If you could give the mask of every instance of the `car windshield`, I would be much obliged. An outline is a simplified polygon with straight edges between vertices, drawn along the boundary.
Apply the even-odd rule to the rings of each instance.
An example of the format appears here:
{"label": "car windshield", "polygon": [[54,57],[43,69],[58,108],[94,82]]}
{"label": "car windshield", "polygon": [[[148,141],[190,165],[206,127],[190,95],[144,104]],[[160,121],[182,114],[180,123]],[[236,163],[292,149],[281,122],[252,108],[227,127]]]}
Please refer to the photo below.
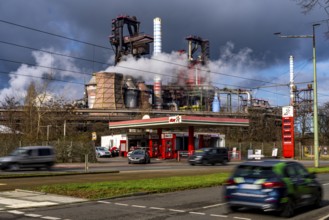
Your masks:
{"label": "car windshield", "polygon": [[98,147],[97,150],[102,151],[106,151],[106,148],[104,147]]}
{"label": "car windshield", "polygon": [[257,166],[247,165],[240,165],[237,169],[234,174],[234,177],[240,177],[259,178],[271,178],[276,176],[272,169],[272,167]]}
{"label": "car windshield", "polygon": [[142,150],[136,150],[132,152],[132,154],[137,155],[143,155],[146,153]]}
{"label": "car windshield", "polygon": [[22,155],[27,153],[27,150],[25,149],[17,148],[17,149],[13,151],[13,152],[8,155],[12,156],[15,156]]}

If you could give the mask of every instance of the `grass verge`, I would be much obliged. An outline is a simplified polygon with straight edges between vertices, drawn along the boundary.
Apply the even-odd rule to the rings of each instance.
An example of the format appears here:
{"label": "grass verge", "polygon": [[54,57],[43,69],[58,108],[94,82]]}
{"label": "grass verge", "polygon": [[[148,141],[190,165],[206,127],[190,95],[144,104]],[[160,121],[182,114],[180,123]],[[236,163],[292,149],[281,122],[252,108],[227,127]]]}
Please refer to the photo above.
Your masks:
{"label": "grass verge", "polygon": [[89,199],[102,199],[140,193],[160,193],[191,189],[221,185],[222,183],[229,175],[228,173],[222,173],[218,174],[214,174],[191,176],[186,176],[180,177],[180,176],[161,178],[148,179],[119,181],[76,184],[75,183],[69,184],[57,184],[53,185],[36,187],[31,190],[33,190],[62,195],[72,196]]}
{"label": "grass verge", "polygon": [[[192,189],[205,187],[218,186],[222,184],[224,180],[228,178],[231,172],[225,172],[223,173],[210,174],[204,175],[182,176],[167,177],[150,179],[132,180],[91,183],[82,183],[58,184],[43,186],[32,188],[32,190],[55,194],[78,197],[92,200],[124,196],[141,193],[161,193]],[[308,168],[309,172],[324,173],[329,173],[329,167],[322,167],[318,168]]]}

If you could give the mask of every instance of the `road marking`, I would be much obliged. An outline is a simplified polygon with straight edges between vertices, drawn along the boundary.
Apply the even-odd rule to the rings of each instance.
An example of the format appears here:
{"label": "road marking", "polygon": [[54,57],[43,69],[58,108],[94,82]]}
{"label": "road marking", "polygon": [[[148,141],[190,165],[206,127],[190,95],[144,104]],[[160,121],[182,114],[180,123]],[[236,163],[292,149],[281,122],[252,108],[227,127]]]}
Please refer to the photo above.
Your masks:
{"label": "road marking", "polygon": [[325,220],[329,217],[329,213],[328,215],[324,216],[317,220]]}
{"label": "road marking", "polygon": [[324,186],[329,185],[329,183],[324,183],[326,184],[321,184]]}
{"label": "road marking", "polygon": [[216,204],[203,207],[205,209],[219,206],[225,205],[228,203],[219,203],[221,204]]}
{"label": "road marking", "polygon": [[116,205],[123,206],[130,206],[127,204],[119,203],[115,203]]}
{"label": "road marking", "polygon": [[142,208],[146,208],[146,206],[134,205],[130,205],[133,207]]}
{"label": "road marking", "polygon": [[227,218],[229,216],[223,215],[210,214],[210,216],[215,217],[220,217]]}
{"label": "road marking", "polygon": [[11,210],[7,212],[10,212],[8,213],[16,214],[21,215],[19,214],[24,214],[26,213],[16,210]]}
{"label": "road marking", "polygon": [[35,218],[40,217],[43,215],[35,214],[25,214],[25,216],[30,217],[34,217]]}
{"label": "road marking", "polygon": [[0,185],[6,185],[8,184],[2,183],[0,183]]}
{"label": "road marking", "polygon": [[205,215],[205,213],[197,212],[188,212],[191,214],[201,215]]}
{"label": "road marking", "polygon": [[160,210],[165,210],[165,208],[155,207],[149,207],[149,209]]}
{"label": "road marking", "polygon": [[238,217],[232,217],[236,219],[247,220],[252,220],[250,218],[246,218]]}
{"label": "road marking", "polygon": [[111,204],[111,202],[105,201],[97,201],[98,203]]}
{"label": "road marking", "polygon": [[169,209],[169,211],[178,212],[183,213],[187,211],[174,209]]}
{"label": "road marking", "polygon": [[59,220],[62,218],[48,216],[44,216],[40,218],[43,218],[41,219],[54,220]]}

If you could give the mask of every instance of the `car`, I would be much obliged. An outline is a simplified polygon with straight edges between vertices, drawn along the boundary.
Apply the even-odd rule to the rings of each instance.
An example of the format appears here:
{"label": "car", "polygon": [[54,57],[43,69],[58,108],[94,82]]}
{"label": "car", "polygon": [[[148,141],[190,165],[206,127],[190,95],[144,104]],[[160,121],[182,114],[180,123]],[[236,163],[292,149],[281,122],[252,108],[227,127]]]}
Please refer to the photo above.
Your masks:
{"label": "car", "polygon": [[0,170],[7,170],[14,171],[18,170],[22,168],[33,168],[37,169],[44,168],[50,170],[55,163],[55,154],[53,146],[25,146],[23,147],[19,147],[7,156],[0,158]]}
{"label": "car", "polygon": [[236,167],[234,172],[224,184],[224,199],[226,200],[229,210],[233,211],[238,211],[242,208],[250,208],[259,209],[265,211],[273,211],[284,217],[292,217],[294,214],[296,209],[303,206],[311,206],[315,208],[321,207],[323,192],[321,184],[317,181],[315,173],[311,173],[300,163],[296,161],[284,160],[280,160],[275,160],[248,161],[242,163]]}
{"label": "car", "polygon": [[129,164],[134,163],[142,163],[147,164],[145,163],[150,163],[150,157],[148,151],[139,149],[137,150],[131,151],[131,153],[127,155],[128,159],[128,162]]}
{"label": "car", "polygon": [[96,157],[98,158],[107,157],[111,157],[111,153],[107,148],[103,147],[96,147],[95,149]]}
{"label": "car", "polygon": [[212,148],[202,148],[194,151],[193,154],[188,157],[188,162],[190,165],[194,165],[198,164],[207,165],[209,164],[214,165],[217,163],[220,163],[224,165],[228,162],[230,162],[227,148],[221,147],[214,147]]}

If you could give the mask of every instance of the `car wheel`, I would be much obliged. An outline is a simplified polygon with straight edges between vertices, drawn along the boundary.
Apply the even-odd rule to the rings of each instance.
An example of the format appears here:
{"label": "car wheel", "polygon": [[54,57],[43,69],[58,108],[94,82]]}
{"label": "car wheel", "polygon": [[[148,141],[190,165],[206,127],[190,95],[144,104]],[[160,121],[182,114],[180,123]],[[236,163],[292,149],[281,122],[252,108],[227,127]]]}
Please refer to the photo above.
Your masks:
{"label": "car wheel", "polygon": [[295,208],[295,204],[292,198],[290,197],[288,197],[288,202],[284,204],[283,203],[283,207],[281,213],[281,217],[284,217],[288,218],[293,216],[294,214]]}
{"label": "car wheel", "polygon": [[320,208],[322,204],[322,194],[321,190],[318,190],[315,194],[315,199],[313,205],[314,208]]}
{"label": "car wheel", "polygon": [[132,161],[128,160],[128,164],[131,164],[131,162]]}
{"label": "car wheel", "polygon": [[208,161],[205,159],[203,160],[202,161],[203,166],[204,165],[208,165]]}
{"label": "car wheel", "polygon": [[13,163],[9,165],[9,170],[12,171],[16,171],[20,169],[20,167],[18,163]]}
{"label": "car wheel", "polygon": [[226,165],[228,161],[227,159],[223,159],[222,164],[222,165]]}
{"label": "car wheel", "polygon": [[240,208],[241,207],[235,206],[230,206],[229,204],[228,209],[230,212],[238,212]]}

